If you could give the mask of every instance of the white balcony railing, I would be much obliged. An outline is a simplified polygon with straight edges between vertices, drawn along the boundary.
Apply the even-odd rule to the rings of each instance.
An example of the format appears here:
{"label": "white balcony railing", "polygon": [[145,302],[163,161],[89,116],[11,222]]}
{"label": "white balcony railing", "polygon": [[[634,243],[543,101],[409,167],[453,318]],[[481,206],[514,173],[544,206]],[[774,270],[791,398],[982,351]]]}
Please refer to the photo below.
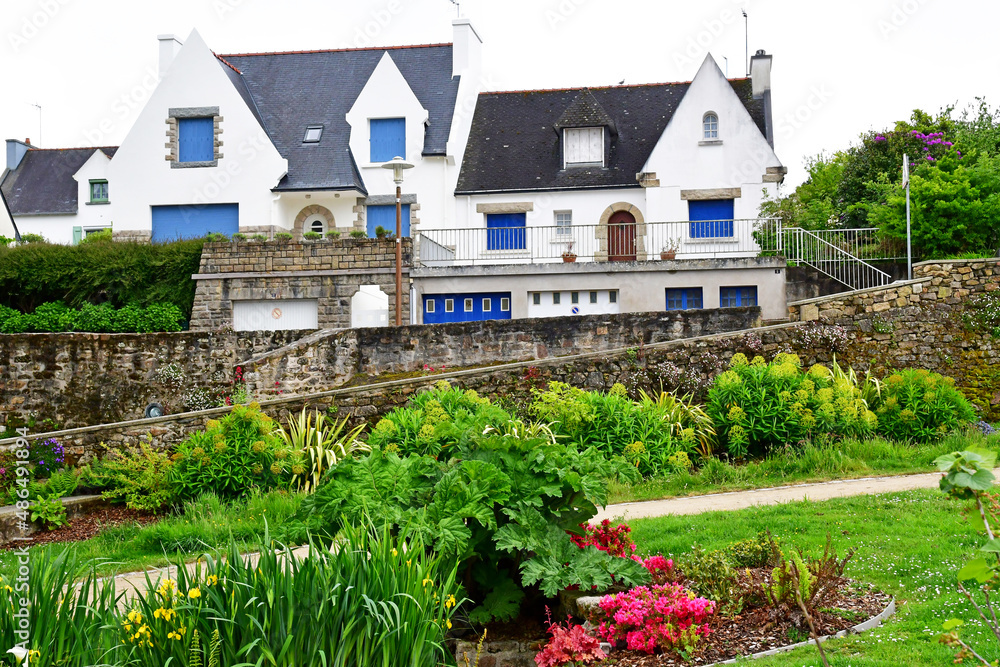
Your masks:
{"label": "white balcony railing", "polygon": [[763,252],[774,253],[779,250],[780,221],[769,219],[734,219],[736,220],[661,222],[556,226],[543,226],[422,230],[415,237],[417,263],[426,266],[449,266],[562,262],[566,253],[574,254],[576,262],[661,260],[661,251],[674,247],[677,259],[694,259],[757,256]]}

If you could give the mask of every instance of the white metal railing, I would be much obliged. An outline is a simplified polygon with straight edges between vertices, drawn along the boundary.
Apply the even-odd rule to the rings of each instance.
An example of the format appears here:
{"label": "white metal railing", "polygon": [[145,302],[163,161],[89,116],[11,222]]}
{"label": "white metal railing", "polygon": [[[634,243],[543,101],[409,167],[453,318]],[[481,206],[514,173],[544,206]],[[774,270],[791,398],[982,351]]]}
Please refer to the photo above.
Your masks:
{"label": "white metal railing", "polygon": [[[779,251],[787,260],[805,264],[855,290],[881,286],[893,282],[892,276],[871,265],[869,261],[888,258],[868,256],[868,262],[857,254],[866,255],[866,248],[878,247],[877,236],[869,233],[876,230],[859,229],[855,230],[834,230],[812,231],[799,228],[785,228],[779,235]],[[875,242],[868,241],[876,238]]]}
{"label": "white metal railing", "polygon": [[768,219],[735,219],[733,220],[658,222],[559,226],[542,226],[421,230],[415,237],[417,263],[426,266],[448,266],[561,262],[573,255],[573,261],[624,261],[661,260],[661,252],[673,248],[677,259],[692,259],[726,257],[755,257],[764,252],[777,252],[780,235],[780,221]]}
{"label": "white metal railing", "polygon": [[[828,244],[840,249],[862,261],[879,261],[906,260],[906,249],[904,244],[887,240],[882,237],[878,228],[850,228],[846,229],[813,230],[809,233]],[[790,231],[797,228],[785,228]]]}

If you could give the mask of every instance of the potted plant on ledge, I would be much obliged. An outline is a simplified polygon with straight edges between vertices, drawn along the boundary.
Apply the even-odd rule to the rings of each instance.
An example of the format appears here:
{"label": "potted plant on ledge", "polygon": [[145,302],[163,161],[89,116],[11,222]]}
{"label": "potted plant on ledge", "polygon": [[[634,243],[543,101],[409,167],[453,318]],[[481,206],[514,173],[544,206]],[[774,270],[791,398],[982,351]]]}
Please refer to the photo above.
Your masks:
{"label": "potted plant on ledge", "polygon": [[674,260],[680,244],[680,239],[668,238],[662,249],[660,254],[661,260]]}
{"label": "potted plant on ledge", "polygon": [[561,256],[563,261],[568,263],[576,261],[577,255],[573,251],[573,242],[570,242],[567,250],[563,252]]}

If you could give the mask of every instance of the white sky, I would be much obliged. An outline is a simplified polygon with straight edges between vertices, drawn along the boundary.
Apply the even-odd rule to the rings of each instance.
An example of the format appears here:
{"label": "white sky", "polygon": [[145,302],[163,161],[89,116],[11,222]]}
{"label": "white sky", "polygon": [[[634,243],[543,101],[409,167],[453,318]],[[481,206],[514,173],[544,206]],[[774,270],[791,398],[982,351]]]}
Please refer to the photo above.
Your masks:
{"label": "white sky", "polygon": [[[978,96],[1000,105],[996,33],[1000,4],[993,0],[712,0],[465,0],[460,7],[483,37],[486,89],[497,90],[690,80],[708,50],[732,78],[744,71],[744,25],[740,10],[749,12],[749,52],[762,48],[774,55],[772,81],[778,156],[789,169],[786,185],[795,185],[804,178],[803,159],[824,150],[844,148],[864,130],[885,127],[917,107],[933,112],[948,104],[966,105]],[[39,140],[39,115],[33,104],[42,105],[42,147],[114,145],[121,143],[156,77],[157,34],[174,33],[183,38],[196,27],[214,51],[225,53],[449,42],[456,6],[445,0],[1,0],[0,57],[4,73],[0,107],[2,137]]]}

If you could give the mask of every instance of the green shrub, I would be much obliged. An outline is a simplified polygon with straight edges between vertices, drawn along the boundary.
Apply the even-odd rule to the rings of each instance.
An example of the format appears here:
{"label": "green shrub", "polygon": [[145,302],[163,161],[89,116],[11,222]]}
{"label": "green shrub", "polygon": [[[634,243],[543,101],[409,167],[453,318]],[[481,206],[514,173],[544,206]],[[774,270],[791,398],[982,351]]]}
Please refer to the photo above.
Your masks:
{"label": "green shrub", "polygon": [[105,229],[90,233],[80,240],[80,244],[108,243],[113,241],[113,234],[111,229]]}
{"label": "green shrub", "polygon": [[403,454],[418,454],[436,457],[470,433],[481,433],[492,427],[496,428],[510,421],[512,416],[473,390],[466,391],[452,386],[447,381],[438,381],[433,389],[416,394],[404,408],[394,409],[378,422],[367,440],[369,446]]}
{"label": "green shrub", "polygon": [[503,436],[493,432],[484,434],[472,433],[448,449],[448,456],[437,460],[429,456],[401,456],[376,448],[366,458],[345,460],[333,469],[317,492],[303,501],[299,517],[333,534],[370,516],[398,528],[407,526],[435,552],[459,564],[459,570],[466,574],[468,592],[478,605],[471,615],[478,622],[515,617],[524,595],[553,597],[567,586],[607,588],[613,580],[631,585],[648,580],[648,572],[632,560],[612,557],[594,547],[579,549],[566,531],[578,531],[606,501],[607,480],[618,474],[637,478],[632,468],[620,460],[609,460],[593,448],[581,452],[576,446],[557,444],[545,438]]}
{"label": "green shrub", "polygon": [[923,442],[939,438],[973,421],[976,413],[968,400],[956,389],[952,378],[920,369],[910,369],[895,373],[884,380],[882,386],[881,403],[876,410],[878,416],[880,433],[896,439]]}
{"label": "green shrub", "polygon": [[325,236],[329,239],[335,240],[340,238],[342,232],[334,230],[326,232]]}
{"label": "green shrub", "polygon": [[109,448],[105,457],[92,465],[90,469],[84,473],[82,482],[86,485],[100,488],[105,499],[124,503],[130,509],[155,512],[170,504],[174,498],[168,479],[171,463],[167,454],[154,450],[148,443],[140,443],[139,447],[122,449]]}
{"label": "green shrub", "polygon": [[352,238],[359,239],[363,239],[367,238],[367,233],[362,230],[352,230],[349,235]]}
{"label": "green shrub", "polygon": [[30,518],[33,522],[38,521],[42,523],[49,531],[68,524],[66,509],[58,496],[53,494],[39,498],[32,504]]}
{"label": "green shrub", "polygon": [[263,234],[254,234],[250,236],[250,239],[254,241],[261,242],[262,242],[267,240],[267,236]]}
{"label": "green shrub", "polygon": [[797,355],[780,353],[768,364],[759,355],[750,363],[742,353],[734,355],[730,363],[730,369],[716,377],[710,390],[706,410],[714,422],[728,453],[735,458],[766,454],[773,448],[797,444],[811,437],[823,436],[837,438],[848,436],[863,437],[874,432],[877,419],[864,399],[862,389],[847,377],[817,363],[804,373]]}
{"label": "green shrub", "polygon": [[292,233],[284,232],[278,232],[274,234],[274,239],[280,241],[291,241],[293,237]]}
{"label": "green shrub", "polygon": [[70,307],[79,309],[86,303],[105,300],[117,309],[133,302],[141,307],[156,303],[171,303],[180,309],[183,318],[190,318],[195,288],[191,275],[198,273],[204,240],[198,239],[159,244],[127,242],[89,243],[73,246],[57,244],[32,244],[0,248],[0,305],[8,306],[19,312],[32,312],[42,303],[62,301]]}
{"label": "green shrub", "polygon": [[725,555],[732,566],[738,568],[751,568],[776,567],[780,558],[779,542],[767,531],[760,531],[755,538],[748,538],[734,543],[725,549]]}
{"label": "green shrub", "polygon": [[242,242],[247,240],[248,236],[244,233],[237,232],[237,233],[232,234],[232,241]]}
{"label": "green shrub", "polygon": [[719,601],[721,613],[728,616],[740,613],[746,601],[735,572],[724,551],[707,551],[695,545],[690,552],[678,558],[677,567],[683,579],[683,585],[697,595],[713,600]]}
{"label": "green shrub", "polygon": [[102,333],[143,333],[181,330],[182,311],[172,303],[151,304],[145,308],[132,304],[116,310],[108,304],[101,305],[85,304],[78,310],[69,308],[61,302],[41,304],[33,313],[25,314],[0,306],[0,333],[80,331]]}
{"label": "green shrub", "polygon": [[675,401],[662,397],[655,400],[647,396],[638,402],[631,400],[623,386],[616,383],[608,393],[584,391],[559,382],[551,382],[546,391],[533,390],[534,399],[530,409],[533,415],[543,421],[550,422],[555,434],[583,447],[595,447],[609,457],[624,456],[646,477],[675,469],[669,458],[678,452],[693,453],[699,446],[697,431],[681,422],[682,414],[693,414]]}
{"label": "green shrub", "polygon": [[212,492],[225,500],[245,496],[253,488],[268,489],[288,486],[293,475],[306,472],[301,451],[294,451],[285,445],[277,431],[275,422],[261,411],[256,402],[246,406],[238,404],[221,420],[209,420],[206,430],[194,433],[175,447],[168,479],[171,490],[180,500],[192,499],[206,492]]}
{"label": "green shrub", "polygon": [[302,234],[303,238],[309,240],[319,240],[323,238],[323,233],[313,231],[309,231]]}

